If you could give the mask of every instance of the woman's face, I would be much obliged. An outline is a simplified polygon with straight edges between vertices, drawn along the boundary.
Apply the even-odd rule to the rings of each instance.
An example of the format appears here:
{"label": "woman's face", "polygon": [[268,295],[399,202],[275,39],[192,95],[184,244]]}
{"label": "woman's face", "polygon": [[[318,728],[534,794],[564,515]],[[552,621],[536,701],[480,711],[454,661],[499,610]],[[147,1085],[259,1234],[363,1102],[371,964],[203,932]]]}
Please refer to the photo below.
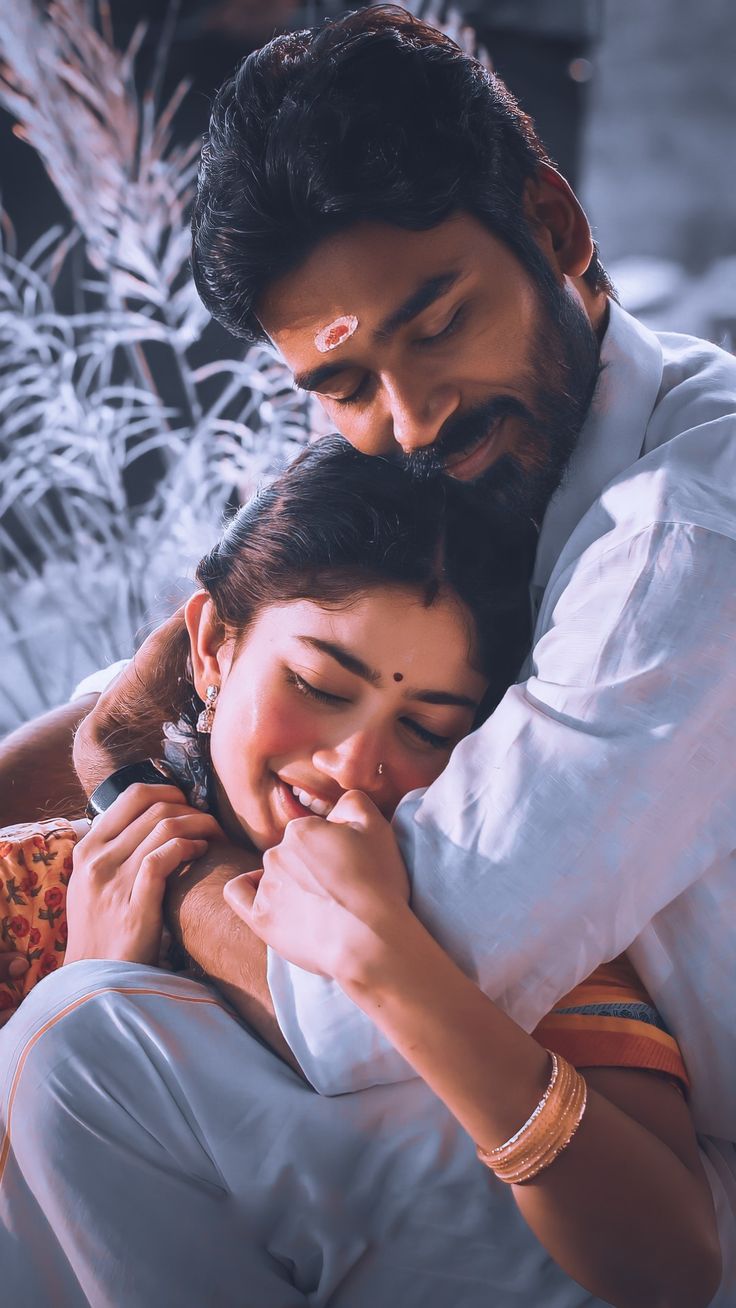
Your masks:
{"label": "woman's face", "polygon": [[211,755],[217,782],[220,816],[231,837],[246,835],[260,851],[279,843],[289,820],[315,814],[324,817],[347,789],[359,789],[368,794],[387,818],[407,792],[430,784],[443,769],[455,744],[469,731],[487,681],[471,664],[471,623],[457,598],[439,598],[428,608],[411,590],[387,589],[370,591],[340,608],[304,599],[268,606],[256,618],[237,648],[232,640],[212,649],[210,666],[203,662],[209,603],[202,604],[196,681],[200,694],[213,679],[221,684],[211,736]]}

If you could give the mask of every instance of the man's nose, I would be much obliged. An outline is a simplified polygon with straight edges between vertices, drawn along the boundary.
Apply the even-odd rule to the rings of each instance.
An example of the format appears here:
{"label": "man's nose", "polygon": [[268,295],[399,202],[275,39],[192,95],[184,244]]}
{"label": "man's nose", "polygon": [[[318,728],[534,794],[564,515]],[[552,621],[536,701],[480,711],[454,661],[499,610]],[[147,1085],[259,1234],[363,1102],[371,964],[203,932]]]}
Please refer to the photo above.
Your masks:
{"label": "man's nose", "polygon": [[422,386],[419,381],[410,387],[386,384],[394,440],[407,455],[432,445],[437,439],[445,422],[460,408],[460,395],[456,388],[449,384]]}

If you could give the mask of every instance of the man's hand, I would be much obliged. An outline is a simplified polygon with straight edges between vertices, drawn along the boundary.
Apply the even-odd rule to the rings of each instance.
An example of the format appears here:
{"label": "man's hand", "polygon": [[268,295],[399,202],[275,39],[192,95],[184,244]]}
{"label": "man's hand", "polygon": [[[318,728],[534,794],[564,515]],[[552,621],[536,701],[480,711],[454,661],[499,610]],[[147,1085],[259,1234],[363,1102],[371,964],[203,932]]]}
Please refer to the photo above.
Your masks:
{"label": "man's hand", "polygon": [[365,794],[351,790],[342,796],[326,820],[317,817],[292,820],[288,825],[281,844],[263,855],[263,870],[237,877],[224,887],[225,900],[249,927],[279,954],[303,969],[343,982],[366,981],[373,958],[378,956],[386,940],[396,938],[396,925],[408,909],[409,881],[391,826]]}
{"label": "man's hand", "polygon": [[173,616],[151,633],[131,661],[99,697],[93,709],[79,726],[74,741],[73,758],[76,771],[87,796],[110,774],[126,764],[161,753],[163,724],[172,714],[172,694],[174,690],[169,673],[172,650],[188,641],[184,619],[184,609],[180,608]]}

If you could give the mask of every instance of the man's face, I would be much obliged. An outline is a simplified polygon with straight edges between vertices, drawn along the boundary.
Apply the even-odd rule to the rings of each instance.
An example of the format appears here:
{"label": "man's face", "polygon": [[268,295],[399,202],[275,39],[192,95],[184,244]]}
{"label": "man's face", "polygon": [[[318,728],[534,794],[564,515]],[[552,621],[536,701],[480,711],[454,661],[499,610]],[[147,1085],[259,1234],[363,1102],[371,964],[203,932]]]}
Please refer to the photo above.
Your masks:
{"label": "man's face", "polygon": [[442,468],[447,475],[477,484],[489,505],[538,522],[563,473],[591,400],[598,367],[598,342],[576,290],[559,275],[551,289],[537,285],[508,247],[469,214],[458,213],[427,231],[406,230],[381,223],[362,223],[321,242],[301,266],[270,286],[259,306],[259,317],[302,388],[315,392],[335,428],[363,453],[399,458],[417,473]]}

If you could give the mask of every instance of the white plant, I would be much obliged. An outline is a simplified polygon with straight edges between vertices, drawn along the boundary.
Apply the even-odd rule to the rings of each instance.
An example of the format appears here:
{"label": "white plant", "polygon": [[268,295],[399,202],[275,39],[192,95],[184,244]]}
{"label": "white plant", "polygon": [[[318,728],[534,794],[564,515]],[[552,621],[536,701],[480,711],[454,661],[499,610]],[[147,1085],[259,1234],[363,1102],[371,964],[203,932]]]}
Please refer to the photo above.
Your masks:
{"label": "white plant", "polygon": [[[4,563],[0,608],[0,731],[10,728],[63,699],[84,673],[131,652],[146,624],[171,605],[180,579],[215,538],[224,514],[295,453],[308,437],[310,413],[275,354],[260,346],[236,358],[216,359],[208,318],[197,298],[188,269],[189,225],[199,142],[184,148],[172,144],[171,123],[186,86],[159,112],[156,103],[164,49],[147,93],[137,95],[132,68],[144,29],[138,28],[126,52],[115,49],[105,3],[100,0],[96,27],[83,0],[55,0],[43,11],[31,0],[0,5],[0,101],[17,119],[17,132],[38,152],[71,217],[70,231],[55,228],[19,259],[7,220],[0,252],[0,551]],[[84,301],[73,313],[61,313],[55,288],[71,254],[87,272],[77,291]]]}

